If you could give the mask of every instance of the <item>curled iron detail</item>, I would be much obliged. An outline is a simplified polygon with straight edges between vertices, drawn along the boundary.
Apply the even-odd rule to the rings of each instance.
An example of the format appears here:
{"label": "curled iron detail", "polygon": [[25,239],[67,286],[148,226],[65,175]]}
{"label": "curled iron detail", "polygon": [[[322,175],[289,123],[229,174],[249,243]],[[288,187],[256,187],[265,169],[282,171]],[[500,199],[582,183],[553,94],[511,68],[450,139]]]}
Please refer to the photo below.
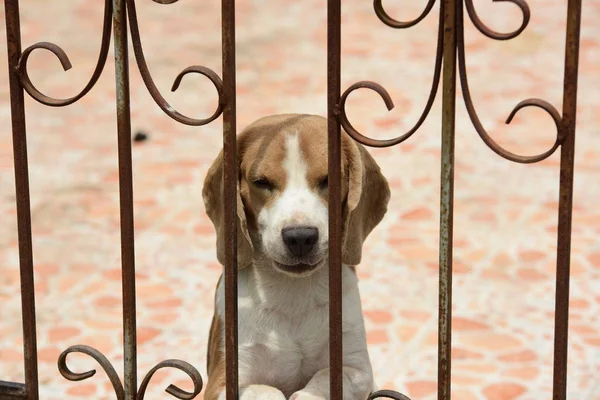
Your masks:
{"label": "curled iron detail", "polygon": [[465,3],[469,17],[475,26],[481,33],[490,38],[497,40],[508,40],[518,36],[527,26],[530,20],[531,15],[529,7],[525,0],[491,0],[494,2],[508,2],[514,4],[519,7],[523,15],[523,19],[520,27],[513,32],[505,33],[501,33],[493,30],[483,23],[476,12],[474,7],[473,0],[465,0]]}
{"label": "curled iron detail", "polygon": [[200,373],[190,364],[184,361],[174,359],[170,359],[161,362],[151,369],[144,378],[140,386],[136,399],[139,400],[143,400],[148,385],[155,372],[163,368],[175,368],[187,374],[193,382],[194,388],[193,392],[187,392],[172,384],[170,384],[164,391],[181,400],[190,400],[195,398],[201,391],[203,386],[203,382]]}
{"label": "curled iron detail", "polygon": [[60,354],[57,363],[59,371],[64,378],[71,381],[79,381],[87,379],[95,375],[96,371],[95,369],[84,372],[74,372],[69,369],[66,360],[69,353],[80,353],[85,354],[93,358],[101,367],[105,372],[109,379],[112,385],[118,400],[124,400],[124,389],[119,377],[112,365],[104,355],[97,350],[89,346],[83,345],[75,345],[68,348]]}
{"label": "curled iron detail", "polygon": [[[223,86],[221,78],[212,70],[206,67],[200,66],[190,66],[183,70],[176,78],[171,90],[176,91],[184,75],[191,73],[197,73],[205,76],[211,81],[217,90],[218,98],[218,104],[215,111],[210,117],[203,119],[190,118],[180,113],[173,108],[160,93],[151,76],[143,51],[134,0],[127,0],[128,15],[134,53],[141,76],[150,94],[158,106],[169,116],[173,119],[179,122],[187,125],[196,126],[206,125],[219,117],[223,110],[224,103],[223,92]],[[162,4],[172,4],[178,0],[153,0],[154,2]]]}
{"label": "curled iron detail", "polygon": [[347,118],[345,107],[346,107],[346,100],[350,93],[359,88],[367,88],[372,90],[379,94],[384,101],[388,111],[393,109],[394,107],[393,101],[385,88],[375,82],[367,81],[360,81],[350,86],[342,95],[340,99],[338,108],[341,125],[352,138],[363,145],[373,147],[387,147],[392,146],[402,141],[403,137],[393,139],[381,140],[372,139],[363,135],[354,128]]}
{"label": "curled iron detail", "polygon": [[[430,91],[427,102],[424,109],[415,125],[407,132],[396,138],[384,140],[377,140],[369,138],[363,135],[356,130],[349,121],[345,110],[347,98],[352,91],[363,87],[376,91],[383,99],[389,111],[394,107],[393,101],[387,91],[379,84],[372,82],[364,81],[358,82],[349,87],[341,96],[338,108],[340,115],[340,121],[343,127],[349,135],[359,142],[367,146],[374,147],[388,147],[396,145],[404,141],[413,135],[418,130],[425,120],[433,105],[438,90],[441,74],[443,55],[443,28],[444,7],[442,2],[440,6],[440,11],[437,42],[436,49],[436,57],[434,69],[434,74]],[[435,1],[431,1],[424,15],[428,14],[430,7]]]}
{"label": "curled iron detail", "polygon": [[[464,40],[464,30],[460,22],[457,26],[458,67],[463,97],[467,111],[476,131],[489,148],[502,157],[511,161],[524,164],[542,161],[552,155],[563,142],[565,138],[563,121],[561,115],[553,105],[544,100],[534,98],[524,100],[517,104],[507,118],[506,124],[510,124],[517,112],[523,108],[532,106],[540,108],[547,112],[552,118],[557,128],[556,139],[553,145],[550,149],[543,153],[531,156],[524,156],[506,150],[495,141],[491,137],[486,131],[481,122],[474,107],[469,88],[466,67],[466,62]],[[459,7],[458,21],[462,21],[462,7]],[[506,1],[504,0],[495,0],[498,1]]]}
{"label": "curled iron detail", "polygon": [[412,400],[407,396],[402,394],[395,391],[389,390],[381,390],[371,394],[368,399],[368,400],[372,400],[382,398],[387,398],[397,400]]}
{"label": "curled iron detail", "polygon": [[374,9],[377,16],[383,23],[393,28],[398,29],[403,29],[411,27],[416,25],[426,17],[434,6],[436,0],[429,0],[424,10],[416,19],[409,21],[399,21],[389,16],[385,10],[382,4],[382,0],[374,0]]}
{"label": "curled iron detail", "polygon": [[44,49],[50,51],[59,59],[64,71],[68,71],[72,66],[66,53],[58,45],[47,42],[42,42],[36,43],[26,48],[22,53],[19,60],[17,68],[22,86],[32,98],[41,103],[49,106],[58,107],[66,106],[74,103],[86,95],[94,86],[100,77],[105,66],[110,45],[110,35],[112,27],[112,0],[105,0],[101,44],[97,63],[91,78],[81,92],[72,97],[64,99],[59,99],[50,97],[44,94],[36,88],[31,81],[27,69],[27,64],[29,57],[34,50],[39,49]]}

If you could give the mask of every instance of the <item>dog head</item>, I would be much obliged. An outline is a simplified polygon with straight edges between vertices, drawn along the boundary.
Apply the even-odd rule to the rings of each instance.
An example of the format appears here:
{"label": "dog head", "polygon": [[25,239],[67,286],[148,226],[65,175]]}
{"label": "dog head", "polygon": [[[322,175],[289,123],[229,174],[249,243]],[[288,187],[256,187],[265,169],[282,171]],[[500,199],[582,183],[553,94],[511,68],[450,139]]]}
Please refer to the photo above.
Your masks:
{"label": "dog head", "polygon": [[[267,260],[276,270],[291,276],[307,276],[328,262],[328,188],[327,119],[309,115],[277,115],[260,119],[246,128],[239,136],[237,144],[239,169],[237,203],[238,223],[238,265],[240,269],[255,261],[263,263]],[[342,133],[342,159],[343,235],[342,262],[348,265],[357,265],[361,262],[362,244],[368,235],[385,215],[390,195],[389,186],[376,163],[364,147]],[[203,197],[207,213],[217,232],[217,258],[224,265],[225,249],[223,218],[223,156],[222,151],[210,168],[204,182]]]}

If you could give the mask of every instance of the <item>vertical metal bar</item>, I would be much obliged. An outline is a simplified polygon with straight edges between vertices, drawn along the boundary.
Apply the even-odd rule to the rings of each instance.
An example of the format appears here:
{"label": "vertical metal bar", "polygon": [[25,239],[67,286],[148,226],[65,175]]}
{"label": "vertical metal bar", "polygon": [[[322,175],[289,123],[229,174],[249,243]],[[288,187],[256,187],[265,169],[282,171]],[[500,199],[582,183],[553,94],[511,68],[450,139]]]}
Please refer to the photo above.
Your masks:
{"label": "vertical metal bar", "polygon": [[342,329],[342,280],[341,273],[342,263],[341,258],[342,237],[341,160],[341,131],[338,106],[341,93],[341,0],[328,0],[328,67],[327,71],[328,81],[328,159],[329,181],[329,299],[330,379],[330,399],[335,400],[343,400],[343,352]]}
{"label": "vertical metal bar", "polygon": [[456,83],[456,49],[457,43],[456,26],[457,6],[462,8],[462,0],[444,0],[443,76],[442,133],[440,221],[439,280],[438,351],[438,400],[449,400],[451,383],[451,325],[452,303],[452,275],[454,174],[455,115]]}
{"label": "vertical metal bar", "polygon": [[121,239],[123,315],[124,354],[124,384],[125,400],[135,400],[137,388],[136,360],[137,356],[136,343],[136,315],[134,229],[133,188],[132,155],[131,150],[130,94],[129,83],[128,46],[126,7],[125,0],[113,0],[113,14],[117,107],[120,207]]}
{"label": "vertical metal bar", "polygon": [[569,290],[570,274],[571,232],[573,193],[574,161],[578,73],[579,49],[582,1],[578,0],[568,0],[564,81],[563,118],[563,132],[566,136],[561,148],[560,186],[559,195],[557,262],[555,312],[554,370],[553,400],[566,400],[568,345]]}
{"label": "vertical metal bar", "polygon": [[23,330],[25,380],[27,399],[31,400],[39,398],[37,354],[35,301],[31,222],[30,198],[29,185],[25,111],[24,106],[24,91],[19,78],[17,68],[21,54],[21,42],[19,4],[19,0],[5,0],[5,12],[7,39],[8,62],[14,160],[16,193],[17,201],[18,234],[20,269],[21,301]]}
{"label": "vertical metal bar", "polygon": [[238,321],[237,298],[238,291],[237,274],[237,194],[238,166],[236,150],[236,68],[235,45],[235,0],[222,0],[222,46],[223,92],[224,100],[223,119],[224,185],[223,189],[225,240],[227,244],[225,250],[225,293],[226,330],[225,338],[226,360],[226,400],[238,400]]}

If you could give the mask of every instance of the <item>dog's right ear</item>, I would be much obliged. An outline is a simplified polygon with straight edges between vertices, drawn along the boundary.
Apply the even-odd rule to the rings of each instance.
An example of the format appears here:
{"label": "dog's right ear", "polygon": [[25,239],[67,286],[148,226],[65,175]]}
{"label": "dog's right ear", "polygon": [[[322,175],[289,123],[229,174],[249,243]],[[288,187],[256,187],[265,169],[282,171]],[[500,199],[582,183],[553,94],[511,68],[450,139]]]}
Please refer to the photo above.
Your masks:
{"label": "dog's right ear", "polygon": [[[218,156],[209,169],[205,179],[202,193],[206,211],[215,228],[217,237],[217,259],[223,265],[225,265],[225,249],[227,245],[225,241],[223,189],[224,185],[223,170],[223,151],[221,151]],[[252,262],[254,250],[247,228],[247,222],[245,213],[239,190],[239,183],[238,181],[236,193],[237,213],[237,235],[238,269],[246,267]]]}

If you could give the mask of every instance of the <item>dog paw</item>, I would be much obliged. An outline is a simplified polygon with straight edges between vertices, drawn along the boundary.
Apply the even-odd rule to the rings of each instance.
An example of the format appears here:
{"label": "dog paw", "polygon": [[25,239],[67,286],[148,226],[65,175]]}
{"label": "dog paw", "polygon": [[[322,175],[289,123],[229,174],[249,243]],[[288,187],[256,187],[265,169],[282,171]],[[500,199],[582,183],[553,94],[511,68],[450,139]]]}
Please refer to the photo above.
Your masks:
{"label": "dog paw", "polygon": [[326,400],[326,398],[321,396],[318,396],[304,391],[300,391],[295,393],[291,396],[289,400]]}
{"label": "dog paw", "polygon": [[240,396],[240,400],[286,400],[286,398],[282,392],[275,388],[270,386],[264,385],[250,385],[242,390],[242,392]]}

